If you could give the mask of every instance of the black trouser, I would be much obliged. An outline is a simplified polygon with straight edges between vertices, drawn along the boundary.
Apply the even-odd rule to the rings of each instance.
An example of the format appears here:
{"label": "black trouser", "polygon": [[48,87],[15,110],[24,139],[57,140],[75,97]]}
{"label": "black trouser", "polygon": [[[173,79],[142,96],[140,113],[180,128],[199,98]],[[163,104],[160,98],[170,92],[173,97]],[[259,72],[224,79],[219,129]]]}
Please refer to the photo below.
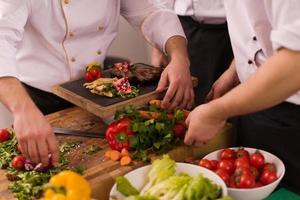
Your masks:
{"label": "black trouser", "polygon": [[265,150],[279,157],[284,163],[286,167],[286,173],[283,182],[290,189],[300,194],[300,106],[286,102],[266,110],[252,114],[247,115],[239,118],[237,129],[237,143],[239,146],[252,147]]}
{"label": "black trouser", "polygon": [[210,90],[212,85],[219,77],[229,66],[233,58],[233,55],[229,36],[227,26],[227,24],[220,24],[216,25],[208,24],[202,24],[195,21],[190,17],[183,17],[179,16],[180,20],[188,40],[188,51],[191,64],[191,71],[192,75],[198,78],[198,85],[195,89],[195,102],[197,105],[203,102],[203,101]]}
{"label": "black trouser", "polygon": [[44,115],[51,113],[68,108],[74,105],[57,96],[51,93],[43,91],[33,87],[27,85],[23,83],[23,85],[26,90],[33,101],[40,110]]}

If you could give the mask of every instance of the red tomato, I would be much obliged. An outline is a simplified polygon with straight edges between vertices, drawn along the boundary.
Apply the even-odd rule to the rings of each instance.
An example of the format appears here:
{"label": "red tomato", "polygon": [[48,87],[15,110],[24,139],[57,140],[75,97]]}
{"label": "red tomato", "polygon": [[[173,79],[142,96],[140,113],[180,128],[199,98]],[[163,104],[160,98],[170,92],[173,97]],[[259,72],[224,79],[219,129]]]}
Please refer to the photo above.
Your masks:
{"label": "red tomato", "polygon": [[255,180],[253,176],[252,176],[248,173],[244,173],[240,176],[239,180],[238,185],[237,183],[238,188],[254,188],[255,186]]}
{"label": "red tomato", "polygon": [[233,150],[228,148],[223,150],[222,149],[220,156],[221,160],[228,159],[235,159],[236,157],[236,152]]}
{"label": "red tomato", "polygon": [[97,69],[92,69],[89,71],[93,78],[95,80],[101,77],[101,72]]}
{"label": "red tomato", "polygon": [[84,78],[87,82],[91,82],[95,80],[94,79],[92,75],[88,70],[87,72],[85,72]]}
{"label": "red tomato", "polygon": [[178,137],[182,139],[184,139],[186,131],[186,126],[182,123],[176,122],[173,128],[173,131],[176,137]]}
{"label": "red tomato", "polygon": [[267,170],[275,172],[277,171],[276,168],[275,164],[271,163],[265,163],[263,170],[263,171]]}
{"label": "red tomato", "polygon": [[24,156],[18,155],[19,156],[15,156],[13,159],[11,165],[12,163],[12,167],[18,170],[23,170],[24,168],[24,166],[26,159]]}
{"label": "red tomato", "polygon": [[222,169],[226,170],[229,174],[232,174],[235,170],[234,163],[230,160],[228,160],[224,159],[226,160],[221,160],[218,165],[218,169]]}
{"label": "red tomato", "polygon": [[255,183],[255,187],[260,187],[264,185],[262,183],[258,181],[258,182]]}
{"label": "red tomato", "polygon": [[235,179],[236,178],[233,174],[230,178],[230,180],[229,187],[233,188],[237,188],[236,182]]}
{"label": "red tomato", "polygon": [[259,172],[260,171],[256,168],[252,166],[250,166],[249,170],[250,174],[254,177],[255,180],[258,180],[260,175]]}
{"label": "red tomato", "polygon": [[230,176],[226,170],[222,169],[217,169],[216,172],[217,176],[218,174],[226,184],[228,187],[230,183]]}
{"label": "red tomato", "polygon": [[0,129],[0,142],[3,142],[10,139],[10,134],[8,130],[6,129]]}
{"label": "red tomato", "polygon": [[264,166],[265,162],[264,156],[258,151],[257,151],[251,155],[250,158],[250,165],[251,165],[257,168],[262,168]]}
{"label": "red tomato", "polygon": [[237,158],[244,157],[245,157],[249,158],[250,156],[249,152],[243,148],[239,148],[237,151]]}
{"label": "red tomato", "polygon": [[249,161],[250,160],[246,157],[240,157],[236,159],[234,164],[236,168],[241,167],[249,167],[250,166]]}
{"label": "red tomato", "polygon": [[218,167],[219,161],[215,160],[212,160],[210,161],[212,166],[213,170],[216,170]]}
{"label": "red tomato", "polygon": [[199,163],[199,166],[212,170],[213,168],[212,169],[212,165],[210,161],[211,160],[205,159],[201,159]]}
{"label": "red tomato", "polygon": [[260,178],[260,182],[264,185],[270,184],[271,183],[275,181],[276,179],[277,181],[277,176],[276,172],[267,170],[263,171],[261,176]]}

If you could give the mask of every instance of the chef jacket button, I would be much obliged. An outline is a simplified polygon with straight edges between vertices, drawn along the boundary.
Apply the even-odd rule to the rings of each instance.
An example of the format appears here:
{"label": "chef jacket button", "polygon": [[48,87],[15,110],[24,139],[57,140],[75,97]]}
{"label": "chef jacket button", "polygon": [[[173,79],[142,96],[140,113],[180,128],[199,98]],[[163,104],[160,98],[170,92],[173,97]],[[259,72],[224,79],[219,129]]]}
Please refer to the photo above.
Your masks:
{"label": "chef jacket button", "polygon": [[69,35],[71,37],[73,37],[75,35],[74,32],[70,32]]}
{"label": "chef jacket button", "polygon": [[99,31],[103,31],[104,29],[104,27],[100,26],[98,28]]}
{"label": "chef jacket button", "polygon": [[66,4],[69,4],[69,0],[64,0],[65,5]]}
{"label": "chef jacket button", "polygon": [[253,39],[253,41],[257,41],[257,37],[255,36],[251,39]]}
{"label": "chef jacket button", "polygon": [[71,59],[71,62],[75,62],[76,60],[73,56]]}
{"label": "chef jacket button", "polygon": [[248,60],[248,64],[252,64],[253,63],[252,60]]}
{"label": "chef jacket button", "polygon": [[102,52],[99,50],[97,52],[98,55],[101,55]]}

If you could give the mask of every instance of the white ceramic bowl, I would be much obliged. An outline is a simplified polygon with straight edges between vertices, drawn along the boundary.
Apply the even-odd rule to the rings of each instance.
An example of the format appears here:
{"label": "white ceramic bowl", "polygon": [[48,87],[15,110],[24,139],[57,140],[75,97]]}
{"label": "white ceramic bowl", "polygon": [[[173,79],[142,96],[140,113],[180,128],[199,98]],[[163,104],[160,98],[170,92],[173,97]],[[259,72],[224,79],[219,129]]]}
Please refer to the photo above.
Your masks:
{"label": "white ceramic bowl", "polygon": [[[261,187],[250,189],[243,189],[229,188],[228,186],[228,194],[235,200],[261,200],[267,197],[273,192],[280,182],[283,177],[285,173],[285,167],[283,163],[279,158],[272,154],[268,152],[262,150],[258,150],[264,155],[265,159],[265,163],[266,162],[274,163],[276,167],[277,171],[277,175],[278,179],[272,183],[269,184]],[[209,154],[202,159],[206,159],[213,160],[213,159],[217,160],[220,158],[220,154],[222,150],[218,150]],[[244,149],[248,151],[251,155],[253,153],[258,149],[244,147]],[[236,150],[239,148],[230,148]]]}
{"label": "white ceramic bowl", "polygon": [[[196,165],[184,163],[176,163],[176,170],[178,173],[183,172],[188,174],[192,176],[195,176],[201,173],[206,177],[211,180],[222,188],[222,192],[223,196],[224,196],[228,195],[227,188],[227,187],[223,180],[217,175],[213,172],[207,169]],[[130,172],[125,175],[125,176],[130,182],[133,186],[139,190],[141,190],[143,186],[147,183],[148,180],[147,175],[151,168],[151,164],[137,169]],[[110,193],[110,197],[124,198],[124,196],[118,192],[116,188],[116,183],[112,188]]]}

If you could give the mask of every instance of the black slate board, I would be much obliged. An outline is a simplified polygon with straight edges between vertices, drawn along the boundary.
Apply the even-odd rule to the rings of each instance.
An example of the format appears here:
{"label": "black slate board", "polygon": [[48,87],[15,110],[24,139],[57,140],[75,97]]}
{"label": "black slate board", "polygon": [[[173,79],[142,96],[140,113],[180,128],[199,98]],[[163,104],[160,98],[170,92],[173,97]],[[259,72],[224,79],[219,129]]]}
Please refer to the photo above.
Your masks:
{"label": "black slate board", "polygon": [[[68,82],[61,85],[60,86],[65,89],[70,91],[77,95],[89,100],[103,107],[112,105],[129,99],[131,98],[111,97],[113,98],[106,97],[91,93],[88,89],[83,86],[84,82],[85,84],[85,79],[81,79],[69,82]],[[140,92],[139,96],[153,91],[157,88],[158,81],[154,81],[146,84],[142,84],[136,87],[138,87],[139,88]],[[111,74],[107,73],[103,75],[106,77],[110,77],[110,75]]]}

